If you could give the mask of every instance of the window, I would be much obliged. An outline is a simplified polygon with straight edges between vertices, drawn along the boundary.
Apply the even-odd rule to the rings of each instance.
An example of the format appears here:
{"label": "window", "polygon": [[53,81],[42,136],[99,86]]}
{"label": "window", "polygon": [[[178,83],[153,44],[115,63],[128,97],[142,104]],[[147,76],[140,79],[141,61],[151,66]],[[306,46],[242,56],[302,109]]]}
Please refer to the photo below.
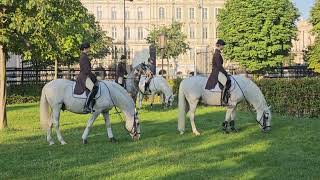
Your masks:
{"label": "window", "polygon": [[194,27],[190,27],[189,32],[189,38],[191,39],[195,39],[195,28]]}
{"label": "window", "polygon": [[138,40],[143,40],[144,39],[143,34],[143,29],[144,28],[140,27],[138,29]]}
{"label": "window", "polygon": [[112,37],[113,39],[117,39],[117,28],[116,27],[112,27]]}
{"label": "window", "polygon": [[215,8],[216,16],[218,16],[220,9],[221,8]]}
{"label": "window", "polygon": [[141,7],[139,7],[138,10],[138,20],[142,20],[143,18],[143,12]]}
{"label": "window", "polygon": [[165,17],[165,9],[162,7],[160,7],[159,10],[159,19],[164,19]]}
{"label": "window", "polygon": [[208,37],[208,31],[207,27],[205,27],[203,28],[202,37],[203,39],[207,39]]}
{"label": "window", "polygon": [[202,18],[204,19],[208,19],[208,9],[207,8],[203,8],[202,11]]}
{"label": "window", "polygon": [[130,40],[130,27],[126,27],[125,30],[125,36],[127,40]]}
{"label": "window", "polygon": [[190,19],[194,19],[195,17],[195,9],[194,8],[190,8],[189,11],[189,17]]}
{"label": "window", "polygon": [[117,19],[117,15],[116,8],[114,7],[112,7],[111,12],[111,18],[112,20],[116,20]]}
{"label": "window", "polygon": [[102,17],[102,8],[103,7],[99,6],[97,8],[97,19],[101,19]]}
{"label": "window", "polygon": [[125,12],[125,19],[130,19],[130,14],[129,9],[126,9]]}
{"label": "window", "polygon": [[181,19],[182,15],[181,8],[176,8],[176,19]]}

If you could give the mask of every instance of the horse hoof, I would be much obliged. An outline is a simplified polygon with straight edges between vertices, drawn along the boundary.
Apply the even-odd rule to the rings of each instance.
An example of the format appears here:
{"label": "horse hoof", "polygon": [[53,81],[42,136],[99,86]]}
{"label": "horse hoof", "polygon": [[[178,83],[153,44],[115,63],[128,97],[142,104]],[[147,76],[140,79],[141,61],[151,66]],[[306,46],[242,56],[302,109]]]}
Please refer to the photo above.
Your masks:
{"label": "horse hoof", "polygon": [[113,137],[114,138],[110,138],[110,142],[115,143],[119,142],[118,141],[117,139]]}
{"label": "horse hoof", "polygon": [[223,130],[223,133],[227,134],[231,133],[227,130]]}
{"label": "horse hoof", "polygon": [[67,143],[65,141],[61,141],[61,145],[66,145]]}
{"label": "horse hoof", "polygon": [[88,140],[83,140],[83,144],[88,144]]}
{"label": "horse hoof", "polygon": [[192,133],[197,136],[202,135],[197,131],[195,132]]}
{"label": "horse hoof", "polygon": [[55,144],[52,140],[50,143],[49,141],[49,146],[51,146]]}
{"label": "horse hoof", "polygon": [[180,135],[183,135],[184,133],[184,131],[180,131]]}
{"label": "horse hoof", "polygon": [[236,128],[231,128],[231,131],[237,133],[240,131]]}

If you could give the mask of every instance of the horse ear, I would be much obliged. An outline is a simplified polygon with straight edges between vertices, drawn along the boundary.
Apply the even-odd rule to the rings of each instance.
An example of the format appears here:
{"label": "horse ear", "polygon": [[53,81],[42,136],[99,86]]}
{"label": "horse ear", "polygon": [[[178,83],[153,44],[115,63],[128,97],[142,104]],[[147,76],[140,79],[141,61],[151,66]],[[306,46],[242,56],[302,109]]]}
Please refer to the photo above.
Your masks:
{"label": "horse ear", "polygon": [[270,104],[268,107],[269,111],[270,110],[272,106]]}

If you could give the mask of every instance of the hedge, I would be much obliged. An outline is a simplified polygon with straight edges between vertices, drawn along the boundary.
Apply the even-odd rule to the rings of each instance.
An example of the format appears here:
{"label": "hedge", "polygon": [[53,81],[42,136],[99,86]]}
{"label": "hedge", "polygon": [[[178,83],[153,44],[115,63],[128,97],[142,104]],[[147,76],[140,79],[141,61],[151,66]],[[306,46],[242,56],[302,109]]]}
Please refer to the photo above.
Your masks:
{"label": "hedge", "polygon": [[[300,117],[320,117],[320,78],[302,78],[300,79],[263,79],[255,81],[262,91],[265,97],[267,102],[272,108],[272,112],[277,113],[284,115]],[[173,89],[174,93],[177,94],[179,86],[181,79],[177,79],[169,81],[169,83]],[[248,106],[244,103],[241,102],[240,109],[244,110],[248,110]]]}
{"label": "hedge", "polygon": [[299,79],[264,79],[256,81],[257,84],[261,89],[267,101],[272,107],[272,111],[285,115],[295,116],[300,117],[319,117],[320,111],[320,78],[303,78]]}
{"label": "hedge", "polygon": [[[300,79],[263,79],[255,81],[262,91],[267,101],[272,107],[272,112],[279,113],[283,115],[287,115],[299,117],[320,117],[320,78],[302,78]],[[40,98],[41,93],[42,85],[29,85],[25,86],[10,86],[8,89],[8,94],[7,103],[9,104],[38,102]],[[181,78],[177,78],[179,79],[169,80],[169,85],[172,87],[174,94],[178,94],[179,86],[182,80]],[[243,109],[249,109],[243,102],[239,107]]]}

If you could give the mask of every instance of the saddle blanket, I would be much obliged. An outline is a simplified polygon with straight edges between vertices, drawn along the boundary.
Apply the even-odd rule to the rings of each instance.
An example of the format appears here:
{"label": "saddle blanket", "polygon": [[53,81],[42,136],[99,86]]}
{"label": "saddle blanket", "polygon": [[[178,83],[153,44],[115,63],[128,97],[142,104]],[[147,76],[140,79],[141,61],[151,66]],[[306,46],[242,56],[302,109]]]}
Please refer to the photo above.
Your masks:
{"label": "saddle blanket", "polygon": [[[87,98],[87,94],[86,91],[82,94],[80,95],[74,94],[74,91],[76,83],[74,81],[72,88],[72,95],[74,98],[85,99]],[[98,83],[98,91],[94,99],[98,99],[101,95],[101,83]]]}

